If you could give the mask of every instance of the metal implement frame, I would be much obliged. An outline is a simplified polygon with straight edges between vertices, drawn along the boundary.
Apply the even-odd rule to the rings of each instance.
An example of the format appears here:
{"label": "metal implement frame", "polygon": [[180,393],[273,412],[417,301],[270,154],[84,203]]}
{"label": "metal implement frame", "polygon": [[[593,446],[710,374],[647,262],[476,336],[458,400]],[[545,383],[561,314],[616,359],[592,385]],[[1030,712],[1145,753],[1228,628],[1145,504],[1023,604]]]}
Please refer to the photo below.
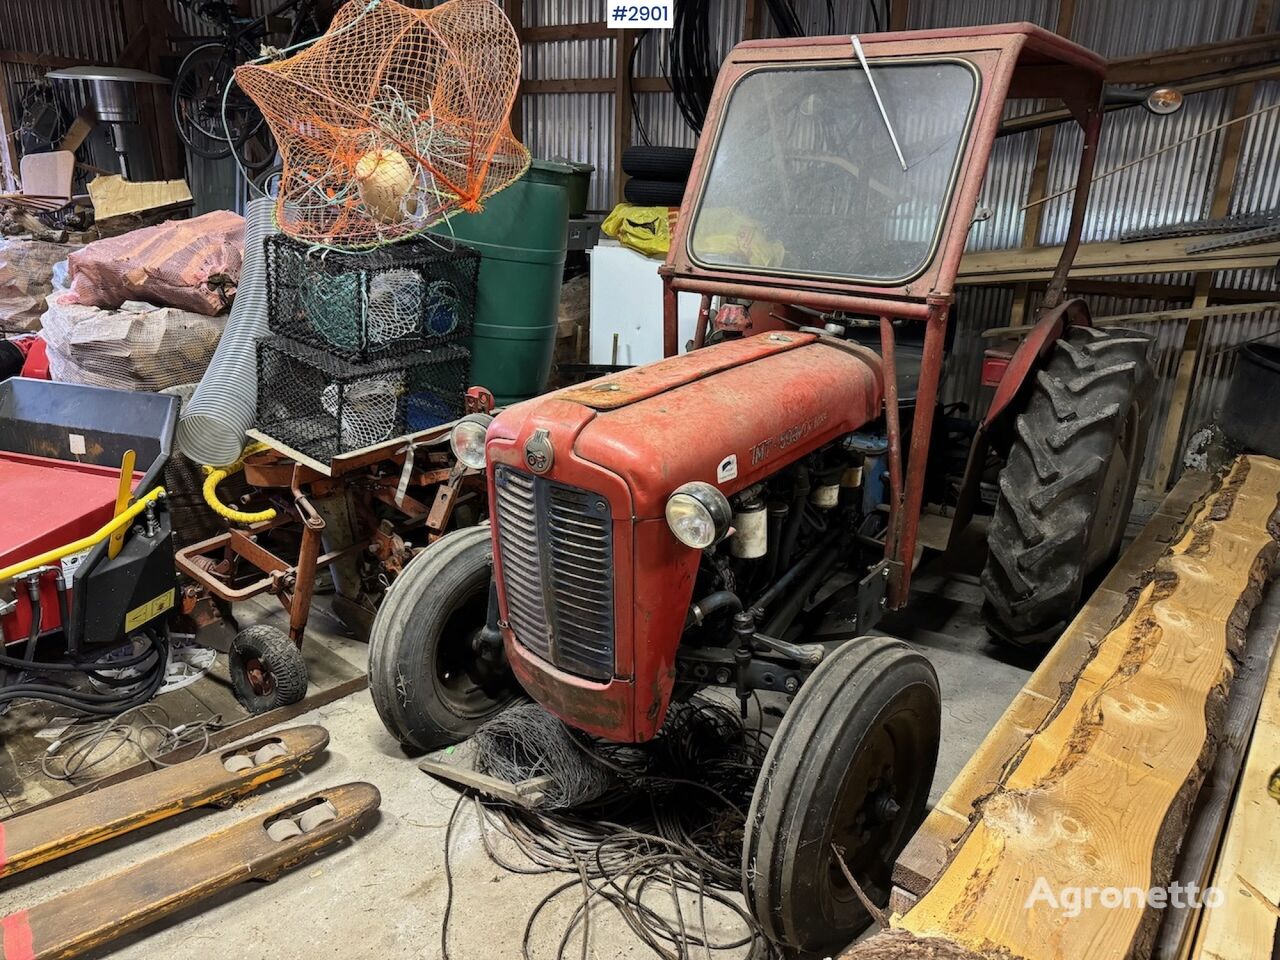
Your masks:
{"label": "metal implement frame", "polygon": [[[267,593],[276,597],[288,615],[288,638],[301,649],[304,638],[318,570],[368,551],[385,563],[397,563],[392,544],[396,530],[383,530],[369,515],[366,533],[342,548],[321,553],[327,523],[312,501],[350,493],[388,504],[405,515],[405,524],[422,522],[431,541],[443,535],[464,486],[474,481],[472,472],[454,467],[438,467],[429,462],[420,469],[411,462],[408,477],[402,477],[408,457],[421,444],[435,441],[443,427],[372,448],[328,473],[295,459],[293,450],[269,449],[245,458],[245,478],[255,489],[288,491],[289,499],[274,518],[227,531],[175,552],[178,569],[214,599],[233,605]],[[302,528],[298,561],[291,563],[258,542],[259,534],[295,524]],[[438,486],[431,505],[425,504],[400,490],[400,486]],[[225,576],[242,563],[262,576],[236,587]],[[393,468],[378,476],[373,469],[380,465]]]}

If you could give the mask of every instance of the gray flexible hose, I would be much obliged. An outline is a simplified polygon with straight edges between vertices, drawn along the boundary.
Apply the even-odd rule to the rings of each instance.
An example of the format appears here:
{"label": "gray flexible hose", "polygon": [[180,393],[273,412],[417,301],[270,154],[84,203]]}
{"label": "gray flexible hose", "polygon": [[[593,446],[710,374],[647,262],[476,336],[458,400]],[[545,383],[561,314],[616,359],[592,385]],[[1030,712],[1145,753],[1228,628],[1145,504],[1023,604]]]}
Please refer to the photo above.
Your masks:
{"label": "gray flexible hose", "polygon": [[258,386],[256,352],[257,341],[268,334],[266,275],[264,244],[266,237],[277,232],[274,217],[274,201],[265,197],[251,200],[247,206],[244,257],[236,295],[225,329],[209,366],[190,400],[183,404],[176,430],[177,445],[187,457],[201,464],[226,465],[238,459],[245,445],[245,433],[255,422]]}

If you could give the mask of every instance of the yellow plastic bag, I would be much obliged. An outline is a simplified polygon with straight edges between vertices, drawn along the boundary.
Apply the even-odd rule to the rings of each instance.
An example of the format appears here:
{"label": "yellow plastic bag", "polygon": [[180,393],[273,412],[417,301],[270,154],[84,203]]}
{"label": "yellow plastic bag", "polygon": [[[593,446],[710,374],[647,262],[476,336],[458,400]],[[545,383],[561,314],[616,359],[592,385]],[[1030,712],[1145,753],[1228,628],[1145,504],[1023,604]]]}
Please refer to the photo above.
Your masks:
{"label": "yellow plastic bag", "polygon": [[693,246],[700,256],[713,258],[716,263],[728,262],[765,268],[780,267],[786,254],[783,244],[769,239],[763,227],[759,222],[736,211],[722,208],[708,208],[701,212],[696,222]]}
{"label": "yellow plastic bag", "polygon": [[670,246],[671,231],[679,208],[640,206],[624,203],[615,207],[601,225],[602,231],[623,244],[650,257],[665,258]]}

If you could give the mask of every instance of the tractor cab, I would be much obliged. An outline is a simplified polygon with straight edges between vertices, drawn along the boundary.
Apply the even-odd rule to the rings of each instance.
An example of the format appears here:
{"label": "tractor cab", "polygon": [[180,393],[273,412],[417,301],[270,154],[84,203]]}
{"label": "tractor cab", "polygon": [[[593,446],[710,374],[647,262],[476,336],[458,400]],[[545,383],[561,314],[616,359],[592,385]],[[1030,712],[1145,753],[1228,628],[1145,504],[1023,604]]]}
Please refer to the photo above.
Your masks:
{"label": "tractor cab", "polygon": [[[949,300],[1008,100],[1028,98],[1058,100],[1086,131],[1086,167],[1092,167],[1088,146],[1097,136],[1106,60],[1033,24],[1019,23],[955,30],[745,42],[731,51],[720,72],[663,276],[671,290],[798,305],[820,310],[924,320],[931,315],[931,302]],[[669,317],[667,354],[676,353]]]}

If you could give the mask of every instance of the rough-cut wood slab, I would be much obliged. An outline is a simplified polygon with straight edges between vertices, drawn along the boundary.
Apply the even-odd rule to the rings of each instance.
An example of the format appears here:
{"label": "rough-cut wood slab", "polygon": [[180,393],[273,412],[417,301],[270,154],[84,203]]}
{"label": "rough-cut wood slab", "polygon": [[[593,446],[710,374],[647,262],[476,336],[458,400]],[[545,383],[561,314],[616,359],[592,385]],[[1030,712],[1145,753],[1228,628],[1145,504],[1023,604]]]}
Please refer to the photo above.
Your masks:
{"label": "rough-cut wood slab", "polygon": [[896,861],[893,879],[899,898],[906,894],[905,903],[922,895],[939,876],[955,846],[967,831],[976,803],[999,785],[1004,774],[1057,704],[1064,686],[1071,684],[1093,649],[1129,605],[1129,598],[1149,580],[1156,561],[1170,543],[1179,538],[1196,513],[1198,503],[1212,490],[1213,478],[1205,473],[1186,472],[1039,666],[931,812]]}
{"label": "rough-cut wood slab", "polygon": [[[1280,584],[1273,583],[1251,617],[1246,638],[1244,655],[1236,670],[1214,764],[1201,789],[1175,866],[1174,879],[1184,885],[1193,883],[1200,889],[1212,884],[1211,872],[1225,832],[1230,809],[1273,665],[1280,628]],[[1164,911],[1152,956],[1153,960],[1184,960],[1191,955],[1196,928],[1201,915],[1197,905],[1171,906]]]}
{"label": "rough-cut wood slab", "polygon": [[1276,779],[1280,774],[1280,659],[1272,666],[1230,820],[1213,877],[1213,886],[1223,892],[1226,900],[1217,908],[1204,910],[1193,954],[1199,960],[1238,960],[1273,957],[1280,932],[1278,925],[1280,893],[1280,783]]}
{"label": "rough-cut wood slab", "polygon": [[1137,594],[1127,614],[1105,635],[995,789],[979,801],[970,828],[935,884],[905,915],[895,919],[896,935],[876,937],[848,952],[849,959],[935,955],[1106,960],[1147,956],[1160,914],[1140,898],[1082,907],[1075,918],[1041,900],[1027,908],[1034,892],[1087,888],[1148,888],[1166,885],[1191,806],[1211,762],[1245,627],[1280,546],[1280,461],[1244,456],[1235,462],[1218,490],[1200,507],[1187,531],[1155,562],[1152,580]]}

